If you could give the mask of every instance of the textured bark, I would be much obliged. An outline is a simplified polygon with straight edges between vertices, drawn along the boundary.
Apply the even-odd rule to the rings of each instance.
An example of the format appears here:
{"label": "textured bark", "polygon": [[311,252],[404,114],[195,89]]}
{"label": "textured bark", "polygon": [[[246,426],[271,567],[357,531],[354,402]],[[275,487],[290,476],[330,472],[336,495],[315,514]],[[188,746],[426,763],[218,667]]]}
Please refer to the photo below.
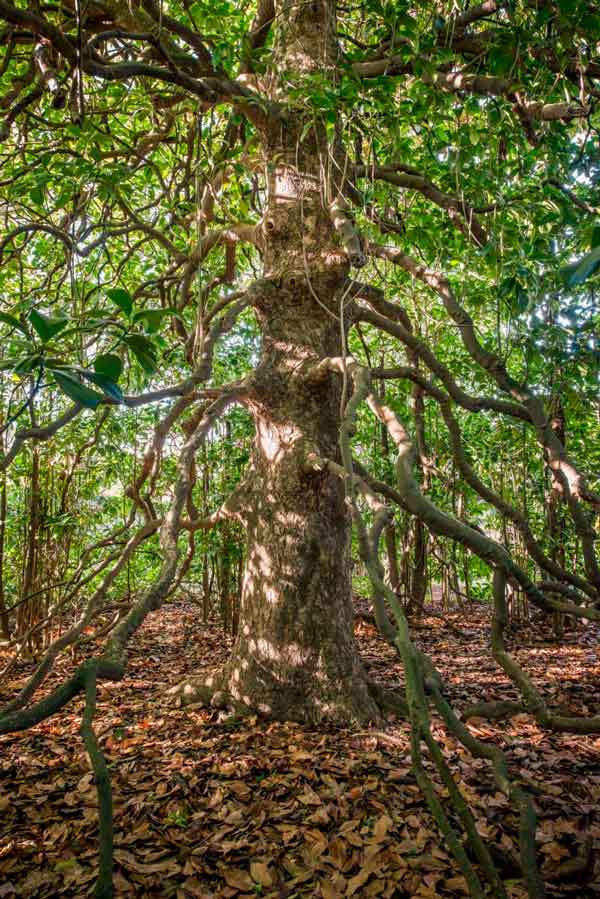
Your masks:
{"label": "textured bark", "polygon": [[[275,717],[314,720],[324,716],[365,718],[376,717],[377,710],[366,685],[353,637],[349,553],[349,519],[341,479],[329,473],[311,473],[304,464],[309,450],[329,458],[339,458],[338,437],[341,383],[333,376],[315,386],[292,372],[312,356],[340,355],[339,325],[322,311],[305,285],[299,285],[294,294],[279,292],[274,309],[258,309],[263,327],[263,351],[257,374],[257,391],[252,403],[256,432],[246,503],[246,519],[248,552],[243,584],[240,629],[230,662],[217,683],[237,700]],[[335,296],[336,283],[314,282],[321,296]]]}
{"label": "textured bark", "polygon": [[[369,690],[354,641],[349,552],[350,520],[341,479],[329,472],[315,473],[305,464],[308,453],[340,460],[338,443],[343,379],[334,372],[316,382],[306,375],[323,357],[340,356],[344,350],[339,310],[349,270],[344,233],[331,211],[340,186],[324,126],[310,120],[303,109],[272,125],[261,137],[268,174],[268,202],[263,224],[264,291],[257,291],[254,304],[262,333],[262,355],[255,375],[251,406],[256,433],[242,516],[247,532],[247,558],[243,584],[239,632],[229,664],[211,681],[214,690],[273,717],[315,721],[323,717],[364,720],[378,718],[378,708]],[[279,4],[275,53],[281,70],[304,75],[336,63],[333,4]]]}
{"label": "textured bark", "polygon": [[[38,448],[34,447],[32,454],[29,508],[27,536],[26,559],[22,583],[21,592],[22,598],[31,597],[27,601],[20,604],[17,611],[16,626],[16,632],[19,637],[23,637],[38,622],[40,601],[36,591],[39,562],[39,543],[41,519],[40,465]],[[32,639],[28,636],[27,643],[27,652],[32,650]],[[34,641],[39,645],[39,634]]]}
{"label": "textured bark", "polygon": [[3,477],[2,485],[0,489],[0,631],[5,639],[10,639],[10,625],[9,616],[6,604],[4,581],[4,564],[5,546],[7,503],[6,482]]}

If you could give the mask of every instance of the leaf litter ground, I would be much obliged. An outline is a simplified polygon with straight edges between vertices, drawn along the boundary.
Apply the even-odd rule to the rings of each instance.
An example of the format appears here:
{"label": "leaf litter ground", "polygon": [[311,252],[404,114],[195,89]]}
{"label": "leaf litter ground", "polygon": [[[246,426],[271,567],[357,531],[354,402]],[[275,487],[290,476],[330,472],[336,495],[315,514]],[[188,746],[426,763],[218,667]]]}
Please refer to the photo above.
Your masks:
{"label": "leaf litter ground", "polygon": [[[123,683],[101,685],[96,727],[112,771],[115,813],[115,896],[244,899],[255,897],[459,897],[466,895],[465,884],[442,843],[410,771],[406,722],[391,719],[383,729],[312,728],[254,718],[221,720],[215,710],[175,707],[166,690],[187,674],[215,669],[226,657],[231,643],[215,623],[202,624],[197,606],[177,600],[150,617],[131,643],[128,674]],[[97,860],[97,810],[95,788],[78,732],[82,703],[74,703],[65,711],[24,734],[0,738],[0,897],[84,897],[92,894]],[[512,773],[533,795],[538,815],[538,845],[549,896],[600,897],[600,738],[544,733],[527,714],[497,723],[473,718],[471,726],[479,738],[495,741],[507,751]],[[512,649],[550,703],[574,714],[600,714],[600,631],[596,625],[580,625],[559,644],[540,626],[526,625],[513,634]],[[477,701],[517,697],[489,655],[486,608],[473,606],[463,615],[428,614],[415,629],[416,641],[429,653],[447,681],[447,696],[458,709]],[[462,791],[475,813],[477,826],[500,868],[511,897],[525,897],[517,861],[518,821],[496,786],[487,763],[473,759],[435,718],[434,729]],[[356,633],[371,676],[387,686],[402,685],[402,668],[365,618],[357,618]],[[24,664],[2,688],[2,700],[10,697],[32,668]],[[81,656],[58,666],[48,687],[67,674]],[[439,796],[445,801],[446,789],[437,783]]]}

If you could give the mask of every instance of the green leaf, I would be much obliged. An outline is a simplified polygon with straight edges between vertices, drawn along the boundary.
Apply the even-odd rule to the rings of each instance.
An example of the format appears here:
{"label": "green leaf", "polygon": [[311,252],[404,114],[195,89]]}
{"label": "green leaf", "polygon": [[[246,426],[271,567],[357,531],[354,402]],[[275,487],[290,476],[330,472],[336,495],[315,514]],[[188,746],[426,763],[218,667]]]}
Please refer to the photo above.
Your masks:
{"label": "green leaf", "polygon": [[68,320],[66,317],[59,317],[53,318],[44,315],[33,308],[30,313],[29,319],[33,327],[44,344],[50,340],[66,327]]}
{"label": "green leaf", "polygon": [[32,202],[37,206],[42,206],[44,201],[44,192],[42,187],[38,186],[31,190],[29,195]]}
{"label": "green leaf", "polygon": [[16,318],[8,313],[4,313],[0,312],[0,321],[1,321],[18,330],[26,336],[29,336],[26,327]]}
{"label": "green leaf", "polygon": [[529,297],[527,291],[521,285],[517,283],[514,295],[514,301],[512,304],[513,311],[517,314],[522,314],[529,308]]}
{"label": "green leaf", "polygon": [[64,362],[62,358],[44,356],[44,364],[47,369],[53,370],[58,369],[60,372],[64,369],[69,369],[71,366]]}
{"label": "green leaf", "polygon": [[132,321],[137,322],[141,321],[145,322],[147,331],[154,334],[160,329],[163,318],[177,314],[177,310],[172,308],[164,308],[166,309],[148,310],[142,310],[134,315]]}
{"label": "green leaf", "polygon": [[515,277],[507,277],[500,283],[498,291],[500,297],[504,299],[508,297],[515,291],[517,283]]}
{"label": "green leaf", "polygon": [[140,365],[147,374],[153,374],[156,370],[157,365],[156,354],[156,348],[149,339],[141,335],[133,334],[125,338],[125,341],[135,356]]}
{"label": "green leaf", "polygon": [[57,384],[68,397],[88,408],[96,409],[102,398],[101,394],[86,387],[80,380],[70,373],[53,371],[53,373]]}
{"label": "green leaf", "polygon": [[125,290],[121,288],[112,288],[107,291],[107,296],[129,317],[133,308],[133,300],[130,294]]}
{"label": "green leaf", "polygon": [[600,246],[597,246],[576,263],[568,267],[564,271],[566,278],[566,282],[568,286],[575,286],[583,283],[597,270],[600,265]]}
{"label": "green leaf", "polygon": [[14,366],[14,372],[19,375],[28,373],[39,367],[42,361],[42,356],[39,354],[30,354],[20,359]]}
{"label": "green leaf", "polygon": [[111,379],[113,382],[117,382],[122,372],[123,364],[121,358],[114,354],[101,354],[96,357],[93,363],[95,371],[99,374]]}
{"label": "green leaf", "polygon": [[78,862],[76,858],[69,858],[71,859],[59,860],[55,865],[55,871],[62,871],[67,870],[78,865]]}
{"label": "green leaf", "polygon": [[97,385],[102,389],[105,394],[120,403],[123,401],[123,394],[119,386],[110,378],[103,374],[100,374],[96,372],[90,372],[86,370],[81,370],[81,375],[88,380]]}

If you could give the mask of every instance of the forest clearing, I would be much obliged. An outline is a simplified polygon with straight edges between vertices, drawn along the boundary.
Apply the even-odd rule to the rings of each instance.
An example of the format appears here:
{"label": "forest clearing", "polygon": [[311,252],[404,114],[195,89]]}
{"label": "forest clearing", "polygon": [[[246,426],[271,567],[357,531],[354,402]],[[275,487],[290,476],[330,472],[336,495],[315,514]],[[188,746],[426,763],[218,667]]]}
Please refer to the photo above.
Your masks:
{"label": "forest clearing", "polygon": [[[212,669],[225,661],[231,644],[215,621],[203,626],[196,604],[177,600],[146,621],[132,644],[127,678],[117,689],[100,690],[96,729],[104,746],[113,779],[115,812],[115,896],[227,897],[408,897],[467,896],[466,883],[444,847],[411,771],[408,724],[397,719],[381,729],[311,728],[297,724],[224,716],[218,710],[175,708],[167,692],[170,683],[200,668]],[[0,804],[5,825],[0,857],[0,873],[5,896],[83,896],[93,886],[96,870],[97,803],[88,761],[77,737],[82,703],[22,736],[2,737]],[[545,733],[525,714],[500,722],[470,719],[475,734],[503,746],[518,777],[535,797],[542,868],[550,896],[592,897],[600,893],[598,845],[600,838],[600,739]],[[450,615],[450,629],[444,625],[444,609],[424,617],[416,630],[418,644],[430,653],[448,685],[448,696],[461,710],[484,697],[488,701],[516,698],[507,679],[498,677],[487,656],[487,617],[479,609]],[[586,694],[588,714],[599,713],[600,635],[595,624],[559,643],[537,627],[524,626],[515,648],[548,702],[579,710]],[[472,803],[479,831],[492,847],[513,898],[526,896],[519,877],[517,820],[494,783],[486,763],[472,759],[438,720],[433,728],[465,797]],[[379,682],[400,689],[403,670],[371,624],[358,617],[355,624],[363,659]],[[73,669],[73,661],[55,674],[57,683]],[[441,798],[447,795],[442,783],[435,784]]]}

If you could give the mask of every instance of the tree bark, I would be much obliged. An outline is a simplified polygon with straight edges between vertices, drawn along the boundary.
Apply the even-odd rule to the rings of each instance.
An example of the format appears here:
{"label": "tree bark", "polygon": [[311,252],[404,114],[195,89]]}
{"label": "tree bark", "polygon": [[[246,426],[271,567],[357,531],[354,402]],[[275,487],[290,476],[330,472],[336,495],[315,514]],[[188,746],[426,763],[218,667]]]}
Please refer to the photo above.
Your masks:
{"label": "tree bark", "polygon": [[[247,558],[243,582],[240,630],[220,686],[237,700],[275,717],[315,721],[325,716],[363,719],[377,717],[377,710],[367,688],[354,640],[349,555],[350,522],[341,480],[332,474],[310,472],[305,464],[308,451],[339,461],[338,434],[340,419],[341,383],[334,375],[316,386],[292,372],[308,359],[341,354],[338,323],[321,310],[305,284],[299,283],[294,293],[278,292],[276,308],[258,309],[263,331],[263,352],[257,372],[257,387],[252,405],[256,431],[246,502]],[[314,281],[321,297],[335,297],[337,284]]]}
{"label": "tree bark", "polygon": [[4,578],[5,548],[7,504],[6,477],[7,476],[3,475],[0,490],[0,631],[5,639],[10,639],[10,623],[8,611],[6,605]]}
{"label": "tree bark", "polygon": [[[272,124],[261,140],[268,173],[268,194],[263,226],[264,290],[256,291],[254,305],[262,334],[262,351],[250,404],[256,432],[242,515],[247,535],[247,555],[243,582],[239,630],[230,661],[208,686],[272,717],[315,722],[323,718],[366,720],[379,718],[378,708],[370,692],[354,640],[350,569],[350,519],[341,479],[329,473],[314,473],[305,465],[308,453],[341,461],[338,444],[342,398],[342,379],[337,373],[315,382],[308,373],[323,357],[340,356],[346,351],[339,311],[349,270],[348,256],[330,210],[343,187],[336,179],[336,164],[325,126],[303,108]],[[296,79],[335,65],[334,4],[321,0],[311,4],[278,4],[275,52],[281,71]]]}

